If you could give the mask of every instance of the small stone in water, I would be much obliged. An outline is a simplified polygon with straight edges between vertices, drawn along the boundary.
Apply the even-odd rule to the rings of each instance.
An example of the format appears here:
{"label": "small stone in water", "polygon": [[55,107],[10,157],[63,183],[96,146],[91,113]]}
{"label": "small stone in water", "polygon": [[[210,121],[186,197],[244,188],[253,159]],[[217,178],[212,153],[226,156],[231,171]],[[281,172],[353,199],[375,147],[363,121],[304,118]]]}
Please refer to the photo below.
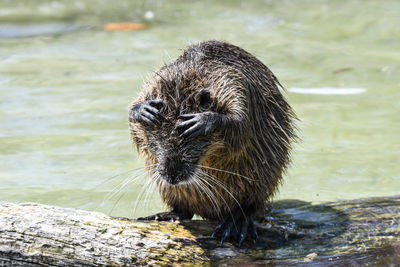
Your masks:
{"label": "small stone in water", "polygon": [[307,255],[306,254],[306,258],[312,260],[316,258],[317,258],[318,254],[314,252],[312,253],[311,253]]}

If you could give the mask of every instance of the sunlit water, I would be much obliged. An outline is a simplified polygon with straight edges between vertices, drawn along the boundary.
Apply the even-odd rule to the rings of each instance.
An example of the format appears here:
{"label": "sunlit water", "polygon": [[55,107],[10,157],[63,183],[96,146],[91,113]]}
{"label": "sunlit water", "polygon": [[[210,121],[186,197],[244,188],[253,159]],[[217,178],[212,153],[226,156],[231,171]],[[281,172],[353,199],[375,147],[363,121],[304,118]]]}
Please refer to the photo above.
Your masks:
{"label": "sunlit water", "polygon": [[[294,149],[293,163],[276,198],[293,198],[316,202],[398,194],[400,190],[400,63],[400,1],[219,1],[189,1],[184,3],[147,1],[11,1],[0,0],[0,202],[23,202],[27,201],[102,211],[115,216],[134,217],[159,211],[163,208],[156,191],[146,194],[144,185],[148,180],[143,171],[127,172],[144,166],[130,140],[127,121],[128,105],[137,94],[148,74],[177,57],[185,46],[202,40],[215,39],[224,40],[243,47],[269,66],[288,90],[285,95],[301,119],[299,126],[302,141]],[[140,31],[112,32],[103,30],[102,26],[109,22],[147,22],[151,27]],[[154,17],[150,22],[145,19],[146,11],[153,11]],[[141,200],[134,214],[135,201],[142,190]],[[125,179],[136,176],[142,177],[133,184]],[[119,185],[127,185],[120,191],[115,191]]]}

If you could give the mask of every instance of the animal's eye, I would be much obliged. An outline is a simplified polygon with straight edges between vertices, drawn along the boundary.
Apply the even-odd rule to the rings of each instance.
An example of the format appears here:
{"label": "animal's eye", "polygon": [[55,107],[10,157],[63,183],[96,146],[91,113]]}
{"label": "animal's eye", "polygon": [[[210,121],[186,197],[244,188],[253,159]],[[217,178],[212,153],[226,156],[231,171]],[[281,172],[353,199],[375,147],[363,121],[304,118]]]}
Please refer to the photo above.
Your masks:
{"label": "animal's eye", "polygon": [[211,103],[211,99],[210,92],[207,90],[205,89],[200,91],[198,97],[199,105],[202,107],[208,107]]}

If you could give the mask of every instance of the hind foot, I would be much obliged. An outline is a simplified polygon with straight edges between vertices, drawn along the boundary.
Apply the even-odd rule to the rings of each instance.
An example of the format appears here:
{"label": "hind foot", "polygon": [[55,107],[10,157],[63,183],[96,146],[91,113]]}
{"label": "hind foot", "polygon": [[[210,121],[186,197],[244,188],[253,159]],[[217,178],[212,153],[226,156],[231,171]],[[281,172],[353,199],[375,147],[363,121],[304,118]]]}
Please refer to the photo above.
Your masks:
{"label": "hind foot", "polygon": [[217,234],[221,233],[221,239],[219,244],[221,247],[223,243],[229,236],[238,241],[239,246],[240,248],[247,236],[256,243],[258,236],[252,215],[248,215],[244,214],[242,210],[239,211],[234,213],[227,216],[225,220],[216,227],[214,233],[210,236],[214,238]]}

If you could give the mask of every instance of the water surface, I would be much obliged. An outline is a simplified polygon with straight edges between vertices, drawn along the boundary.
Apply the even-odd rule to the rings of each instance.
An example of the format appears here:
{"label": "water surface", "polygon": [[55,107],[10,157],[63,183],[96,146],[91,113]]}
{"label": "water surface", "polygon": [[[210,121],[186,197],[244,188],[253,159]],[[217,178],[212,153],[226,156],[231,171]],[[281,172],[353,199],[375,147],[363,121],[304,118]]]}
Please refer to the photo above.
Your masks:
{"label": "water surface", "polygon": [[[191,1],[183,3],[176,1],[78,1],[58,2],[52,1],[0,0],[0,202],[36,202],[101,211],[117,216],[138,216],[159,211],[163,208],[156,191],[147,195],[147,202],[142,201],[133,215],[135,203],[147,180],[144,174],[127,172],[144,166],[130,140],[127,120],[128,106],[150,73],[178,56],[187,44],[210,39],[226,40],[242,47],[255,55],[273,71],[288,90],[285,95],[301,119],[299,125],[302,141],[294,150],[293,163],[276,198],[293,198],[316,202],[398,194],[400,190],[399,168],[400,96],[400,1],[306,1]],[[132,22],[150,24],[147,29],[136,31],[104,31],[102,26],[112,22]],[[135,183],[128,183],[125,188],[110,197],[109,193],[136,174],[143,177]],[[341,92],[346,92],[346,88],[363,88],[358,94],[335,93],[335,87]],[[152,11],[155,17],[149,21],[144,17],[147,11]],[[330,88],[334,93],[324,93],[323,88]],[[300,92],[289,88],[303,88]],[[113,179],[106,179],[121,174]]]}

